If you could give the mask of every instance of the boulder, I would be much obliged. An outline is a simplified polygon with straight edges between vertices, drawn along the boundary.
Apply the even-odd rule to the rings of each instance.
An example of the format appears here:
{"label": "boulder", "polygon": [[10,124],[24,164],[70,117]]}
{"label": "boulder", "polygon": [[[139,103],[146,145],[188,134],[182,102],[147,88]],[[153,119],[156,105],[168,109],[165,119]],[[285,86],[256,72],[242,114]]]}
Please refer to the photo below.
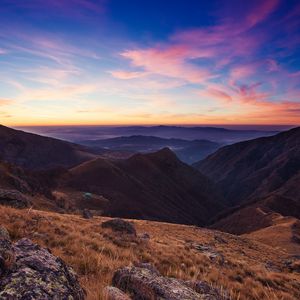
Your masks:
{"label": "boulder", "polygon": [[150,240],[150,235],[148,233],[144,233],[139,236],[140,240],[147,242]]}
{"label": "boulder", "polygon": [[131,300],[131,298],[125,293],[119,289],[115,287],[111,286],[107,286],[104,290],[103,293],[106,298],[104,299],[111,300]]}
{"label": "boulder", "polygon": [[101,228],[110,228],[114,231],[120,232],[122,233],[131,235],[136,236],[136,230],[133,224],[129,222],[122,219],[116,218],[117,219],[112,219],[108,221],[103,222],[101,226],[103,227]]}
{"label": "boulder", "polygon": [[2,205],[6,205],[11,206],[17,208],[25,208],[30,206],[30,202],[29,201],[23,194],[16,190],[12,190],[0,189],[0,204]]}
{"label": "boulder", "polygon": [[84,209],[82,212],[82,217],[86,219],[92,219],[93,217],[93,215],[91,211],[87,209]]}
{"label": "boulder", "polygon": [[0,255],[3,259],[3,253],[13,253],[13,258],[10,258],[10,264],[4,263],[4,271],[0,275],[0,299],[5,300],[28,300],[41,299],[46,300],[50,299],[65,300],[83,300],[86,294],[79,284],[77,277],[73,270],[69,267],[59,258],[54,256],[46,249],[41,247],[30,240],[25,238],[12,245],[7,235],[2,233],[0,240]]}
{"label": "boulder", "polygon": [[133,300],[152,300],[152,299],[169,300],[228,300],[229,298],[221,293],[218,289],[212,287],[208,284],[200,281],[194,282],[187,281],[162,276],[153,271],[148,268],[130,267],[126,267],[116,271],[112,281],[113,285],[123,291],[131,294]]}

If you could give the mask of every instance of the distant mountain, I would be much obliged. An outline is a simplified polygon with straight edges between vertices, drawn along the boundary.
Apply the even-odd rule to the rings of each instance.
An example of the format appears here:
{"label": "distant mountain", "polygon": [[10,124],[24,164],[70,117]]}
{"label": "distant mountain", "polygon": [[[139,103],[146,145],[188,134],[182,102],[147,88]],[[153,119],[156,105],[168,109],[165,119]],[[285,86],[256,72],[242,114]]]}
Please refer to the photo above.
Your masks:
{"label": "distant mountain", "polygon": [[272,136],[239,143],[222,148],[202,161],[194,165],[196,168],[213,180],[221,187],[228,204],[234,205],[251,200],[276,194],[300,202],[300,195],[299,191],[300,181],[300,127]]}
{"label": "distant mountain", "polygon": [[179,223],[203,225],[218,212],[223,210],[222,199],[213,183],[199,172],[179,160],[171,150],[164,149],[155,153],[147,154],[137,154],[126,160],[111,160],[99,158],[82,164],[73,168],[66,174],[59,179],[59,185],[57,189],[62,193],[68,193],[72,196],[75,191],[100,195],[109,200],[109,204],[104,210],[105,215],[133,218],[156,220]]}
{"label": "distant mountain", "polygon": [[47,169],[60,166],[69,167],[74,166],[82,162],[86,161],[95,157],[95,155],[85,147],[60,140],[16,130],[0,125],[0,160],[6,162],[30,169]]}
{"label": "distant mountain", "polygon": [[78,141],[78,143],[84,145],[95,148],[99,147],[101,148],[105,148],[110,150],[128,152],[150,152],[157,151],[163,148],[168,147],[183,161],[190,164],[200,160],[204,158],[210,154],[218,149],[221,145],[217,143],[206,140],[194,140],[192,141],[180,139],[173,139],[161,138],[152,136],[148,136],[134,135],[135,136],[113,138],[109,139],[95,140]]}
{"label": "distant mountain", "polygon": [[153,136],[163,138],[171,138],[189,140],[207,140],[223,144],[228,144],[251,139],[263,136],[269,136],[278,133],[278,131],[270,130],[255,130],[249,129],[243,130],[231,129],[227,129],[219,127],[210,127],[196,126],[192,127],[176,126],[129,126],[125,127],[119,126],[54,126],[49,127],[45,126],[43,127],[27,127],[22,129],[44,135],[75,142],[79,140],[88,140],[105,139],[126,136],[140,135],[145,136]]}

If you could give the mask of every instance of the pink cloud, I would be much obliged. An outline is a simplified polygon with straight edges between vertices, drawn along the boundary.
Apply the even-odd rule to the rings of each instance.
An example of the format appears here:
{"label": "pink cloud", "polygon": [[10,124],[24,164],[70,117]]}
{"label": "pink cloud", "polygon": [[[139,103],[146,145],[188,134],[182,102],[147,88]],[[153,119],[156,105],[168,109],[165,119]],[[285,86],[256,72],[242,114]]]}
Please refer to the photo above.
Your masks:
{"label": "pink cloud", "polygon": [[0,106],[7,105],[11,104],[13,101],[14,100],[8,99],[6,99],[0,98]]}
{"label": "pink cloud", "polygon": [[194,83],[200,83],[211,77],[211,75],[209,71],[195,66],[187,60],[203,57],[206,57],[210,55],[207,51],[198,51],[184,45],[169,45],[165,47],[159,47],[161,46],[145,49],[129,50],[121,53],[122,57],[129,59],[134,67],[141,67],[147,72],[154,74],[163,75],[163,76],[179,78],[187,82]]}
{"label": "pink cloud", "polygon": [[253,8],[253,9],[247,16],[245,20],[245,24],[247,24],[250,28],[256,25],[266,19],[275,9],[278,5],[279,4],[279,0],[266,0],[262,1],[259,1],[259,5]]}
{"label": "pink cloud", "polygon": [[[206,28],[199,28],[176,32],[167,42],[159,44],[149,48],[144,48],[122,51],[121,56],[131,61],[132,66],[142,68],[147,73],[177,78],[183,80],[183,83],[206,83],[212,79],[222,76],[218,72],[218,68],[222,68],[231,64],[234,58],[239,57],[251,56],[257,50],[264,40],[263,33],[250,33],[249,30],[266,19],[274,10],[278,4],[278,0],[267,0],[262,2],[256,2],[242,19],[234,22],[230,19],[224,19],[220,24]],[[255,73],[255,66],[253,65],[240,65],[233,68],[231,75],[233,80],[247,77]],[[200,59],[211,61],[216,67],[210,68],[193,62]],[[123,74],[116,74],[119,78],[123,77],[127,80],[127,74],[128,70]]]}
{"label": "pink cloud", "polygon": [[232,68],[231,67],[230,74],[230,79],[235,81],[237,80],[246,78],[252,75],[257,71],[258,65],[254,63],[251,64],[239,65]]}
{"label": "pink cloud", "polygon": [[268,59],[266,60],[267,66],[267,68],[269,72],[275,72],[279,70],[279,66],[276,60],[272,59]]}
{"label": "pink cloud", "polygon": [[112,76],[118,79],[130,79],[139,78],[144,76],[148,74],[144,72],[138,72],[122,70],[114,70],[109,72]]}

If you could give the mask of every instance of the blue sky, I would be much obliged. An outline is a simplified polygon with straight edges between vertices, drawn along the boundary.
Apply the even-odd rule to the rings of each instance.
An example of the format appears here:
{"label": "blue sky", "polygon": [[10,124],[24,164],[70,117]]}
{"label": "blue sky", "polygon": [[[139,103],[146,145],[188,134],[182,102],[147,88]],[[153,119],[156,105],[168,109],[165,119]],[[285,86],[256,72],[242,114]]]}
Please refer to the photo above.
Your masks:
{"label": "blue sky", "polygon": [[26,1],[10,0],[1,0],[0,13],[0,113],[1,123],[9,125],[100,124],[300,124],[300,23],[300,6],[298,1],[269,0],[257,1],[172,1],[70,0],[30,0]]}

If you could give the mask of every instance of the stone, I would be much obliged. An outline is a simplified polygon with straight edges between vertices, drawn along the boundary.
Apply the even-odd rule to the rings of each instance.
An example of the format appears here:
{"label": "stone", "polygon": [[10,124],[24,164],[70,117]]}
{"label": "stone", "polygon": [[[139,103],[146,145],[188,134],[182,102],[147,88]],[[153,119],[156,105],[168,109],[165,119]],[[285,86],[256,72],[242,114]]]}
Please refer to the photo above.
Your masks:
{"label": "stone", "polygon": [[84,209],[82,212],[82,217],[86,219],[92,219],[93,217],[93,215],[91,211],[87,209]]}
{"label": "stone", "polygon": [[136,236],[136,230],[133,224],[129,222],[122,219],[117,218],[107,221],[103,222],[101,226],[103,227],[101,228],[110,228],[114,231],[120,232],[122,233],[131,235]]}
{"label": "stone", "polygon": [[198,293],[205,295],[206,298],[204,298],[208,300],[219,299],[226,300],[230,300],[230,297],[227,292],[222,290],[222,291],[218,288],[212,286],[208,283],[204,281],[186,281],[183,283],[190,287]]}
{"label": "stone", "polygon": [[11,206],[17,208],[25,208],[30,206],[30,202],[29,201],[23,194],[16,190],[12,190],[0,189],[0,204],[3,205]]}
{"label": "stone", "polygon": [[169,300],[228,300],[228,298],[220,293],[219,290],[212,287],[206,283],[202,283],[199,281],[194,283],[172,278],[162,276],[152,271],[148,268],[130,267],[126,267],[118,270],[115,273],[112,280],[112,284],[123,291],[131,294],[133,300],[152,300],[152,299]]}
{"label": "stone", "polygon": [[15,243],[9,250],[14,252],[15,259],[11,267],[5,269],[5,272],[0,275],[0,300],[28,300],[41,299],[46,300],[50,299],[63,300],[81,300],[85,299],[85,293],[78,281],[77,276],[74,271],[59,258],[54,256],[46,249],[39,246],[28,239],[24,238]]}
{"label": "stone", "polygon": [[104,288],[103,294],[106,298],[104,299],[111,300],[131,300],[131,298],[125,293],[119,289],[115,287],[111,286],[106,286],[108,287]]}
{"label": "stone", "polygon": [[149,270],[153,273],[157,275],[161,275],[160,274],[158,270],[155,266],[150,263],[141,262],[136,264],[135,263],[135,267],[147,269]]}
{"label": "stone", "polygon": [[150,239],[150,235],[148,233],[144,233],[140,235],[139,238],[144,241],[149,241]]}

